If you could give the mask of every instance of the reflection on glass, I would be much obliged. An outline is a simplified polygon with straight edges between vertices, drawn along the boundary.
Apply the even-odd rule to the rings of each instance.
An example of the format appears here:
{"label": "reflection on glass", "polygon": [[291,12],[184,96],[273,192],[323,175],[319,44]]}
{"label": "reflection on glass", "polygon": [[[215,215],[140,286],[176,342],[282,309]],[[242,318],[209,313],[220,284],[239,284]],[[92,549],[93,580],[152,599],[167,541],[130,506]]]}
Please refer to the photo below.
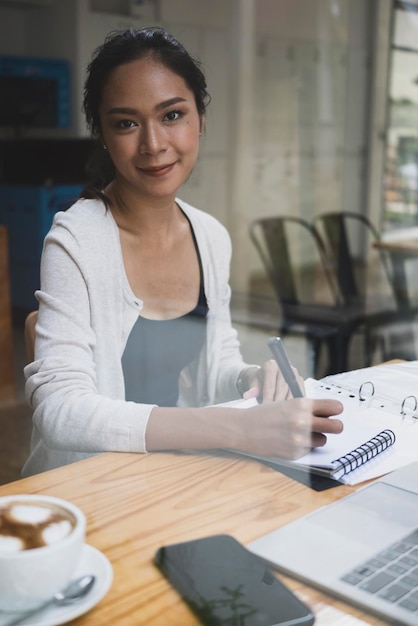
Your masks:
{"label": "reflection on glass", "polygon": [[388,124],[384,189],[384,230],[392,230],[418,224],[418,3],[395,1],[394,22],[389,92]]}

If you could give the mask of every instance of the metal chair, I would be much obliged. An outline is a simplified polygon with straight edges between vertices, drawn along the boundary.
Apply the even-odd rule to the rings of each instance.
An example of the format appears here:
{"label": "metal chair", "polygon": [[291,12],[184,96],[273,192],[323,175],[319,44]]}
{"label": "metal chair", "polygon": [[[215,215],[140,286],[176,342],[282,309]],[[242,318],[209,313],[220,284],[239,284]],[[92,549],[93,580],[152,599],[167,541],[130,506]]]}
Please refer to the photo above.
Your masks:
{"label": "metal chair", "polygon": [[314,225],[324,242],[326,253],[333,267],[345,305],[357,307],[364,317],[365,347],[365,365],[371,364],[374,351],[380,346],[383,360],[398,358],[412,360],[416,358],[412,325],[415,314],[412,309],[400,308],[397,303],[391,269],[384,254],[372,244],[380,239],[379,231],[368,218],[362,214],[348,211],[320,213],[314,220]]}
{"label": "metal chair", "polygon": [[277,216],[258,219],[252,222],[249,229],[250,238],[259,254],[281,307],[282,317],[278,329],[278,334],[304,334],[313,349],[313,372],[318,377],[319,357],[322,346],[327,347],[328,357],[327,374],[337,373],[348,369],[348,354],[350,342],[353,334],[363,322],[363,316],[356,305],[347,307],[339,291],[338,281],[328,260],[323,243],[315,228],[306,220],[292,216]]}

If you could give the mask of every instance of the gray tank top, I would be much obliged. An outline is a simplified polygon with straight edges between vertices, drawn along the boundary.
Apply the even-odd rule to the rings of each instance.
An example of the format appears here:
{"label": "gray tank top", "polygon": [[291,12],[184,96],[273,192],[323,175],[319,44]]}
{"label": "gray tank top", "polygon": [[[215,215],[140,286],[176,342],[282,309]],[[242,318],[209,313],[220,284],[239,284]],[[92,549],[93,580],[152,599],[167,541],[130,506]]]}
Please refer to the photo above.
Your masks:
{"label": "gray tank top", "polygon": [[122,358],[122,365],[125,384],[125,399],[131,401],[162,406],[176,406],[179,394],[179,373],[197,358],[205,344],[206,336],[206,319],[208,308],[204,288],[204,283],[201,259],[192,227],[190,225],[199,263],[200,273],[200,287],[198,303],[192,311],[177,318],[165,320],[152,320],[139,316],[130,333]]}

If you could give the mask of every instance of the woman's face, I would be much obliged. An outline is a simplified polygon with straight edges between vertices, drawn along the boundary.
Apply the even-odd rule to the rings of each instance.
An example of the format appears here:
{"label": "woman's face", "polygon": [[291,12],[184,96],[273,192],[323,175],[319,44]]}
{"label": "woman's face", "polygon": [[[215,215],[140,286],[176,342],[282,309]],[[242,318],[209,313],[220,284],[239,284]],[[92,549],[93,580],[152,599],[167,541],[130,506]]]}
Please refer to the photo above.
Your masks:
{"label": "woman's face", "polygon": [[116,169],[116,181],[148,199],[175,196],[178,189],[189,177],[198,156],[199,140],[203,119],[198,113],[193,92],[187,86],[183,78],[174,73],[159,62],[152,59],[141,59],[121,66],[114,70],[105,86],[100,111],[102,137]]}

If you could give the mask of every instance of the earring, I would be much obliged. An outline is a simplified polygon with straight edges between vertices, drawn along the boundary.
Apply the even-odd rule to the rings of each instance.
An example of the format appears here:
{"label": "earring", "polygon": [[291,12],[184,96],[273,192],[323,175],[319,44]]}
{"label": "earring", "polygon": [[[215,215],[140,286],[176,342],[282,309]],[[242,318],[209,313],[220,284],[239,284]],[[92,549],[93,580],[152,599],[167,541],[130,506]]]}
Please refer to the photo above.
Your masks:
{"label": "earring", "polygon": [[106,144],[103,143],[103,149],[106,150],[107,150],[107,148]]}

